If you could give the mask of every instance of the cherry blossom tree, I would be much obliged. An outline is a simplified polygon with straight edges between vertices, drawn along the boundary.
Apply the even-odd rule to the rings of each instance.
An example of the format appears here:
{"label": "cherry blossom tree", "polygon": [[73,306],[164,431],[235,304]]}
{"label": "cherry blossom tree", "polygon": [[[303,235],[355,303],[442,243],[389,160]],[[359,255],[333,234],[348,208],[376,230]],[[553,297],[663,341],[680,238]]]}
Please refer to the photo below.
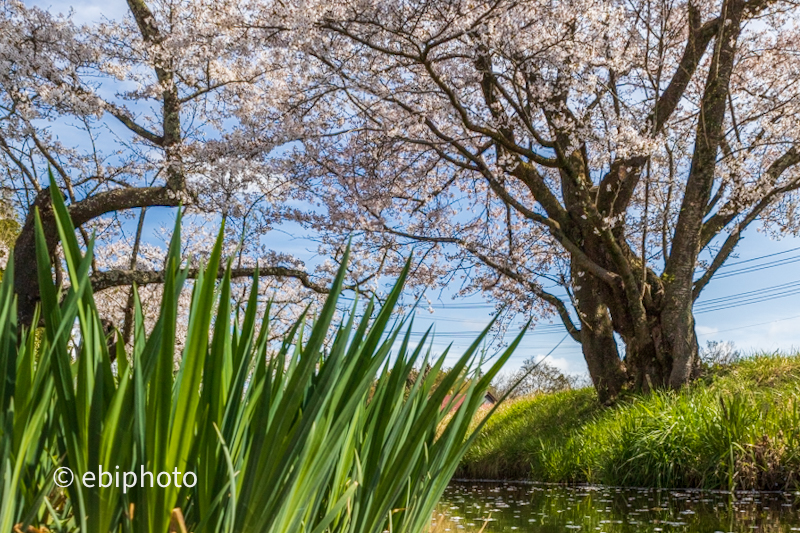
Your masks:
{"label": "cherry blossom tree", "polygon": [[296,176],[315,174],[327,214],[314,222],[336,240],[344,233],[358,234],[363,250],[390,250],[412,243],[430,260],[426,276],[444,283],[465,275],[465,290],[480,291],[512,313],[523,312],[538,318],[555,312],[582,350],[600,399],[610,401],[624,388],[682,387],[699,367],[693,305],[751,225],[778,233],[797,232],[800,179],[800,19],[797,2],[780,0],[356,0],[313,5],[299,45],[307,58],[301,70],[315,70],[316,81],[304,96],[322,113],[338,113],[341,121],[324,136],[308,137],[291,162]]}
{"label": "cherry blossom tree", "polygon": [[132,322],[132,283],[153,288],[141,292],[157,302],[164,250],[141,235],[147,214],[154,207],[186,207],[202,233],[204,222],[214,228],[185,246],[191,261],[201,260],[209,248],[221,218],[225,218],[234,277],[251,277],[258,262],[260,273],[281,282],[263,285],[297,304],[308,300],[310,291],[325,292],[325,271],[309,272],[300,261],[264,246],[262,236],[283,219],[283,205],[298,187],[274,171],[270,153],[276,148],[301,136],[306,127],[301,110],[289,110],[277,104],[290,101],[285,93],[294,90],[284,65],[291,62],[290,49],[285,46],[285,29],[272,24],[273,15],[267,3],[199,1],[129,0],[127,16],[77,25],[72,18],[10,0],[0,4],[0,164],[4,190],[11,195],[24,223],[14,246],[20,313],[29,322],[39,297],[35,263],[34,212],[40,211],[50,254],[58,254],[58,238],[51,211],[47,175],[50,168],[68,202],[70,213],[86,242],[95,231],[99,248],[92,278],[108,316],[129,335]]}
{"label": "cherry blossom tree", "polygon": [[[21,311],[29,317],[38,298],[33,255],[33,211],[40,209],[51,254],[58,255],[58,242],[49,212],[46,170],[51,167],[84,239],[97,232],[102,250],[92,280],[116,307],[114,320],[130,325],[130,283],[158,288],[162,250],[141,237],[144,218],[153,207],[185,205],[202,221],[208,214],[226,218],[230,254],[239,275],[251,275],[257,260],[262,273],[290,281],[289,302],[301,287],[320,291],[347,235],[362,251],[354,262],[353,278],[377,280],[406,256],[410,244],[420,251],[414,280],[422,286],[443,285],[464,277],[463,292],[482,291],[510,316],[521,313],[540,318],[555,313],[582,348],[599,397],[609,402],[624,388],[679,387],[691,378],[699,363],[692,305],[752,224],[778,234],[797,231],[800,44],[797,3],[791,0],[391,0],[295,1],[129,0],[127,16],[89,25],[11,0],[3,2],[0,23],[0,160],[4,186],[26,218],[15,246]],[[320,253],[333,259],[311,273],[294,259],[263,247],[261,237],[277,223],[291,218],[325,234]],[[207,240],[200,223],[190,257],[202,259]]]}

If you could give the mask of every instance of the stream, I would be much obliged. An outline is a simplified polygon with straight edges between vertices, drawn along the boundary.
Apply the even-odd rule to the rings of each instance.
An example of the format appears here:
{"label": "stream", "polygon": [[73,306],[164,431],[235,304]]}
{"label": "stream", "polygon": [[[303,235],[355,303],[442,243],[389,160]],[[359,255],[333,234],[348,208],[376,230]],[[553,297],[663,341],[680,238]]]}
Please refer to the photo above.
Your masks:
{"label": "stream", "polygon": [[800,532],[800,493],[760,492],[738,492],[733,496],[726,492],[692,490],[638,489],[596,486],[568,487],[542,484],[483,482],[452,482],[439,503],[432,532],[439,533],[448,531],[472,533],[489,533],[514,531],[547,533],[564,532],[636,533],[649,532],[715,533],[720,532]]}

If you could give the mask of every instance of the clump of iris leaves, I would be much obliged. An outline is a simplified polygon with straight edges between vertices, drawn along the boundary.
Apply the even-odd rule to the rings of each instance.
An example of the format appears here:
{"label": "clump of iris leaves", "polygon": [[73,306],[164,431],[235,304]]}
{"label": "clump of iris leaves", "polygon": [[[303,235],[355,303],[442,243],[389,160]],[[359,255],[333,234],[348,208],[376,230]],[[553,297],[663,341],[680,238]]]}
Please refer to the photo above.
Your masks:
{"label": "clump of iris leaves", "polygon": [[[411,321],[398,321],[391,315],[401,294],[408,265],[381,306],[369,301],[359,320],[355,308],[336,326],[333,322],[345,271],[343,266],[332,284],[329,298],[313,320],[304,315],[277,343],[269,340],[269,320],[257,318],[258,275],[254,277],[247,307],[242,313],[232,311],[230,267],[221,261],[222,232],[207,262],[193,284],[187,336],[177,372],[174,367],[178,298],[188,278],[180,257],[180,216],[170,244],[159,316],[152,330],[146,332],[139,298],[135,297],[135,326],[131,351],[118,341],[112,364],[106,335],[94,301],[89,274],[93,249],[81,250],[66,207],[51,178],[53,208],[70,284],[63,296],[55,286],[41,222],[37,212],[37,262],[42,302],[32,329],[18,328],[11,259],[0,286],[0,532],[45,527],[52,531],[111,532],[221,531],[226,532],[420,532],[428,529],[434,507],[464,453],[481,427],[469,426],[483,399],[483,392],[521,339],[517,338],[484,372],[479,348],[485,331],[447,372],[443,370],[444,356],[432,357],[427,333],[416,346],[410,342]],[[77,482],[65,489],[56,486],[52,475],[58,467],[70,467],[77,480],[102,464],[105,471],[195,472],[198,481],[194,487],[85,487]],[[429,363],[432,369],[421,378],[408,380]]]}

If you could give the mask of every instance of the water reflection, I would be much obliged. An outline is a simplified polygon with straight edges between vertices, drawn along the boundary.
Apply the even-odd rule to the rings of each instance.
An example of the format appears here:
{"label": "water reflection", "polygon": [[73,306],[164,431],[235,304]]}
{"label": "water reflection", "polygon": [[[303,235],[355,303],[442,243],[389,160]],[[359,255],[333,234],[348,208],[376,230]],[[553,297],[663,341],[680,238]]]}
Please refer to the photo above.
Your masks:
{"label": "water reflection", "polygon": [[786,533],[800,530],[800,493],[738,493],[734,499],[727,493],[646,489],[629,489],[605,487],[566,487],[530,484],[508,483],[454,482],[449,486],[439,506],[433,531],[437,533],[448,531],[467,533],[521,531],[548,533],[577,531],[615,533],[664,532],[677,531],[687,533],[746,532]]}

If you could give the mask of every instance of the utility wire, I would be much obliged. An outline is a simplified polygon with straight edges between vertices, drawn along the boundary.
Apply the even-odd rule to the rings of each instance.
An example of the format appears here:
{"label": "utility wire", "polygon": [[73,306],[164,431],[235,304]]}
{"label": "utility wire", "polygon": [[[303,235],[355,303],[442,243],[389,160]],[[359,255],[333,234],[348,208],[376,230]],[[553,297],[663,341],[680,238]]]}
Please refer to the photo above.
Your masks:
{"label": "utility wire", "polygon": [[744,292],[706,300],[703,300],[703,304],[714,304],[738,299],[742,297],[748,297],[754,295],[760,295],[769,292],[788,290],[800,287],[800,280],[790,282],[781,284]]}
{"label": "utility wire", "polygon": [[[700,301],[694,307],[695,315],[727,310],[749,305],[800,295],[800,279],[791,282]],[[794,252],[800,251],[800,246],[792,249],[729,263],[720,268],[720,272],[715,275],[714,279],[723,279],[732,276],[757,272],[771,268],[788,265],[800,262],[800,255],[784,257],[772,262],[752,265],[752,263]],[[463,311],[488,309],[496,309],[495,304],[485,303],[470,303],[456,304],[434,303],[429,306],[436,310],[451,311]],[[457,331],[445,331],[437,332],[436,336],[453,339],[469,338],[479,333],[483,330],[466,330],[462,329]],[[563,331],[563,326],[556,324],[546,324],[536,326],[535,331],[546,334]],[[442,322],[465,323],[473,320],[456,317],[442,317],[433,315],[431,319],[436,322]],[[741,265],[749,265],[733,270],[728,269]],[[424,333],[411,333],[415,336],[420,336]],[[763,324],[754,324],[746,327],[751,327]]]}
{"label": "utility wire", "polygon": [[800,247],[796,247],[791,249],[766,255],[744,260],[728,263],[721,268],[726,268],[756,261],[767,258],[785,254],[800,250]]}
{"label": "utility wire", "polygon": [[759,326],[796,319],[800,318],[800,315],[796,315],[791,317],[759,323],[740,326],[733,328],[706,333],[698,334],[698,336],[702,336],[715,335],[721,333],[733,331]]}
{"label": "utility wire", "polygon": [[762,302],[770,301],[800,294],[800,279],[792,282],[777,285],[755,290],[735,294],[703,301],[695,305],[695,313],[704,313],[729,309]]}
{"label": "utility wire", "polygon": [[766,264],[753,265],[746,267],[730,271],[724,271],[715,275],[714,279],[723,279],[732,276],[756,272],[768,269],[787,265],[800,262],[800,255],[792,256],[785,258]]}

